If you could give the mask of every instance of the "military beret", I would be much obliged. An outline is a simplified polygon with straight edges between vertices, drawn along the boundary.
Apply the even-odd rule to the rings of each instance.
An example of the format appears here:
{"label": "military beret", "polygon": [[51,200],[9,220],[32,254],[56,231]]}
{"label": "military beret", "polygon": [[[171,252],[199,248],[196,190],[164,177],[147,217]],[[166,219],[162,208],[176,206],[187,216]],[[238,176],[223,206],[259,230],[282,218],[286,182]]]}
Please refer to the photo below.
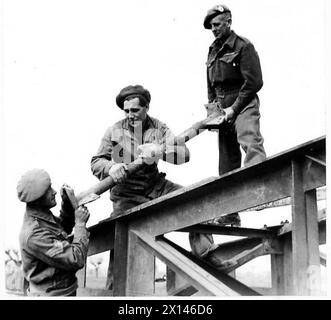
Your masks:
{"label": "military beret", "polygon": [[209,10],[208,11],[203,24],[206,29],[211,29],[210,21],[214,18],[220,14],[222,14],[228,12],[231,14],[231,13],[230,9],[227,6],[223,5],[217,5],[215,6]]}
{"label": "military beret", "polygon": [[33,169],[26,172],[21,178],[18,183],[17,188],[17,192],[19,200],[26,203],[34,201],[43,196],[51,184],[51,180],[49,174],[45,170],[41,169]]}
{"label": "military beret", "polygon": [[142,86],[141,85],[137,85],[133,86],[131,85],[122,89],[116,98],[116,103],[122,110],[124,107],[124,101],[129,97],[137,97],[141,96],[142,97],[149,103],[151,99],[151,95],[150,95],[149,91]]}

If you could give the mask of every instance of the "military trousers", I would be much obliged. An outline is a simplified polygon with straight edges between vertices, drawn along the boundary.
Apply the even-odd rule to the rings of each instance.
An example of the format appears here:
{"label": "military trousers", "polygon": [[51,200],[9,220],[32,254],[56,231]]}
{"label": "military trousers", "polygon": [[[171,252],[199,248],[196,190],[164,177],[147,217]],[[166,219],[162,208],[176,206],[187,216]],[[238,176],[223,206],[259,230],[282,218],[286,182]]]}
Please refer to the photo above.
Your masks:
{"label": "military trousers", "polygon": [[[240,147],[245,151],[244,166],[260,162],[266,159],[266,154],[263,145],[264,140],[260,131],[260,123],[259,100],[257,95],[237,116],[234,122],[230,124],[225,122],[220,128],[218,135],[219,157],[219,174],[221,175],[227,172],[235,169],[241,167],[241,163],[242,157]],[[223,99],[219,99],[221,103]]]}

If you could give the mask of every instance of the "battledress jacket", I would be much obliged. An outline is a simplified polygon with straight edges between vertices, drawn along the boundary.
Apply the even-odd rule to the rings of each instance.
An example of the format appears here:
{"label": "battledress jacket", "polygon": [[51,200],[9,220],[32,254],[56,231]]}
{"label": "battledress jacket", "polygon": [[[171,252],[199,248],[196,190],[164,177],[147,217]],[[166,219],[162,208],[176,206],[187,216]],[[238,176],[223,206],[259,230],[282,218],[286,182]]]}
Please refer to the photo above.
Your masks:
{"label": "battledress jacket", "polygon": [[31,295],[52,296],[61,296],[70,295],[76,291],[77,287],[77,279],[75,275],[76,271],[84,266],[87,254],[89,238],[89,233],[84,226],[75,226],[72,241],[68,235],[72,232],[74,225],[74,211],[70,204],[66,204],[62,202],[62,206],[59,217],[54,216],[50,210],[44,209],[27,204],[26,210],[19,238],[22,258],[24,276],[29,283],[29,291]]}
{"label": "battledress jacket", "polygon": [[223,107],[232,107],[236,114],[239,114],[252,100],[263,85],[262,74],[259,57],[252,43],[247,39],[238,35],[232,30],[230,34],[223,44],[219,38],[215,40],[209,49],[207,64],[207,75],[208,97],[210,103],[221,95],[225,95],[229,92],[236,92],[230,102],[226,98],[227,103]]}
{"label": "battledress jacket", "polygon": [[[91,158],[91,169],[94,175],[101,180],[109,175],[109,169],[116,163],[129,163],[137,159],[138,155],[137,149],[139,145],[147,143],[155,143],[160,144],[164,143],[167,145],[163,160],[180,165],[188,160],[183,156],[189,152],[186,146],[175,146],[170,144],[173,142],[174,135],[166,124],[153,117],[147,116],[146,120],[141,133],[134,133],[128,122],[128,119],[124,119],[109,127],[104,134],[96,155]],[[150,165],[144,165],[142,169],[136,172],[126,179],[125,183],[116,185],[112,188],[110,198],[114,200],[113,195],[124,195],[128,192],[144,193],[149,191],[154,188],[159,179],[164,179],[165,173],[160,173],[157,166],[157,162]]]}

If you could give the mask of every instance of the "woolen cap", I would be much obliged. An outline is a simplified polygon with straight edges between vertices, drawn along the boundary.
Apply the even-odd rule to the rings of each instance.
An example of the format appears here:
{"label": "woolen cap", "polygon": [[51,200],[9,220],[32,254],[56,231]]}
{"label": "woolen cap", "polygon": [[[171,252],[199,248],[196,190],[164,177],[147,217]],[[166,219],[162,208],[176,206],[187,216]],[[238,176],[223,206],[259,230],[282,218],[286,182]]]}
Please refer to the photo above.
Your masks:
{"label": "woolen cap", "polygon": [[19,200],[27,203],[36,200],[45,194],[51,184],[51,180],[49,174],[45,170],[41,169],[33,169],[28,171],[22,176],[17,185],[17,192]]}
{"label": "woolen cap", "polygon": [[116,98],[116,103],[122,110],[124,107],[124,101],[129,97],[137,97],[141,96],[142,97],[149,103],[151,99],[151,96],[148,90],[143,87],[144,86],[138,85],[133,85],[135,86],[130,85],[122,89]]}
{"label": "woolen cap", "polygon": [[208,11],[203,24],[206,29],[211,29],[211,26],[210,21],[214,18],[219,15],[227,12],[231,13],[230,9],[227,6],[223,5],[217,5],[208,10]]}

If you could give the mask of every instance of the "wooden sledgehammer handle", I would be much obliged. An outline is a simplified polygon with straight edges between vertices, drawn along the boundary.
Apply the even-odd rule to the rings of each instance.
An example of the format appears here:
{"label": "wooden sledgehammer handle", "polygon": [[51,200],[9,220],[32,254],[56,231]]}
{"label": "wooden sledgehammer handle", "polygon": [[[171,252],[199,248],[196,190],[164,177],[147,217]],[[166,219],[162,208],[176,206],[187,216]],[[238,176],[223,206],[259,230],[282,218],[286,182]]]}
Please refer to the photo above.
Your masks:
{"label": "wooden sledgehammer handle", "polygon": [[[78,202],[85,197],[90,194],[93,194],[100,195],[112,188],[116,184],[111,176],[109,176],[97,183],[93,186],[87,190],[82,192],[76,196]],[[141,169],[144,165],[144,162],[142,158],[139,158],[127,165],[128,169],[127,170],[128,175],[130,175]]]}
{"label": "wooden sledgehammer handle", "polygon": [[[208,106],[212,108],[209,116],[205,119],[196,123],[182,133],[175,137],[174,142],[175,145],[179,145],[183,144],[199,134],[208,128],[208,124],[216,120],[216,122],[220,124],[223,120],[223,114],[216,104],[210,104],[205,106]],[[109,176],[104,179],[93,186],[87,190],[82,192],[76,196],[78,202],[89,194],[93,194],[100,195],[113,187],[115,183],[111,176]],[[134,161],[128,165],[127,173],[130,175],[141,169],[145,165],[142,158],[139,158]]]}

